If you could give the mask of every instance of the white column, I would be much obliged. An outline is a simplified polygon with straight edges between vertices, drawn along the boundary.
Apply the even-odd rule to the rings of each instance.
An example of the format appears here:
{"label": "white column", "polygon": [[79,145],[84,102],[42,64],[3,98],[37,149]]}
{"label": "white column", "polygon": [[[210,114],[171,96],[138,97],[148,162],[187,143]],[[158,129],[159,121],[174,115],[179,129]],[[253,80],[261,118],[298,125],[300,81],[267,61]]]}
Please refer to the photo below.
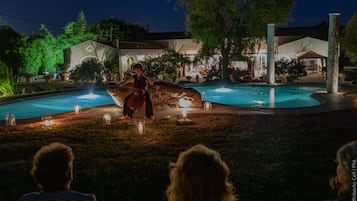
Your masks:
{"label": "white column", "polygon": [[330,13],[329,16],[329,21],[328,42],[328,48],[327,69],[327,75],[326,88],[328,93],[337,93],[338,91],[338,85],[339,63],[338,43],[339,31],[339,22],[340,14],[338,13]]}
{"label": "white column", "polygon": [[274,46],[275,28],[275,24],[268,24],[267,27],[267,84],[275,84],[275,68],[274,51]]}

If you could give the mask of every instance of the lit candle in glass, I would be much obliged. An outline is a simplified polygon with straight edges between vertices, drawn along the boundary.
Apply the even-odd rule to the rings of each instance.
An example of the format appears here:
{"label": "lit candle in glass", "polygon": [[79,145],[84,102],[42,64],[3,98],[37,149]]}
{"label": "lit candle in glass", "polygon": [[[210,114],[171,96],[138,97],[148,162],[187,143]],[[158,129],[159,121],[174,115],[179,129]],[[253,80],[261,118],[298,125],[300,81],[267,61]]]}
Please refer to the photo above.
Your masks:
{"label": "lit candle in glass", "polygon": [[137,124],[137,129],[139,134],[144,134],[144,122],[143,121],[139,121]]}
{"label": "lit candle in glass", "polygon": [[212,107],[212,106],[211,102],[205,102],[204,105],[204,111],[207,112],[211,111]]}
{"label": "lit candle in glass", "polygon": [[103,116],[103,123],[107,125],[110,125],[111,123],[111,115],[109,113],[105,113]]}
{"label": "lit candle in glass", "polygon": [[78,104],[74,106],[74,111],[77,116],[80,112],[80,106]]}
{"label": "lit candle in glass", "polygon": [[54,121],[51,116],[46,116],[41,118],[43,123],[43,128],[47,129],[45,128],[51,129],[54,124]]}
{"label": "lit candle in glass", "polygon": [[187,118],[187,109],[186,108],[182,108],[181,110],[182,118],[185,119]]}

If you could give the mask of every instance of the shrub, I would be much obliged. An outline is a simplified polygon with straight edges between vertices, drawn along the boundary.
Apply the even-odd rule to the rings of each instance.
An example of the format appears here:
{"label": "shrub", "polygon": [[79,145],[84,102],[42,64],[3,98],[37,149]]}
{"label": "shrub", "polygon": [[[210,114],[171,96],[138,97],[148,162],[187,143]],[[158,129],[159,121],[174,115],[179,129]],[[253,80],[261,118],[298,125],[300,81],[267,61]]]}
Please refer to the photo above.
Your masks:
{"label": "shrub", "polygon": [[82,83],[87,83],[95,81],[99,81],[101,72],[104,69],[103,64],[96,60],[88,60],[90,61],[86,61],[81,64],[76,66],[71,72],[70,78],[74,80],[74,81],[78,81]]}
{"label": "shrub", "polygon": [[297,63],[293,60],[291,60],[281,59],[275,63],[275,72],[278,77],[278,79],[283,80],[285,80],[289,82],[292,82],[299,78],[307,75],[307,73],[305,69],[305,66],[301,63]]}
{"label": "shrub", "polygon": [[4,96],[13,96],[14,94],[14,85],[12,81],[8,78],[6,79],[1,81],[0,86],[0,93]]}

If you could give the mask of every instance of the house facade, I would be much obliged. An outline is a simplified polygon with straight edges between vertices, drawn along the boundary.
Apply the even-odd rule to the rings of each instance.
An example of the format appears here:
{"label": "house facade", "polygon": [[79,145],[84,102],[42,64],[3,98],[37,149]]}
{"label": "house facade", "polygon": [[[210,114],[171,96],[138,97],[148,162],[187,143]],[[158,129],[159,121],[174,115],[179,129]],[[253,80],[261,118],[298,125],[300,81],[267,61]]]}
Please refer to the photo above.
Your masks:
{"label": "house facade", "polygon": [[[95,58],[102,62],[108,59],[118,60],[120,80],[123,78],[124,73],[128,71],[133,63],[141,62],[149,58],[154,58],[163,55],[166,49],[173,49],[177,52],[186,56],[193,62],[198,55],[202,45],[183,32],[170,32],[166,33],[146,33],[138,37],[137,41],[123,41],[115,40],[111,42],[103,42],[88,40],[65,50],[65,63],[70,65],[70,69],[88,59]],[[328,43],[327,39],[328,31],[328,27],[322,25],[314,27],[276,28],[274,55],[276,61],[282,59],[295,60],[301,62],[306,66],[308,72],[321,72],[326,65],[327,61]],[[262,76],[266,75],[267,51],[267,45],[265,40],[261,40],[256,46],[253,51],[246,51],[242,54],[250,59],[246,61],[232,61],[230,67],[245,70],[251,69],[253,79],[257,79]],[[208,59],[197,62],[184,66],[186,74],[193,77],[197,75],[202,76],[203,70],[208,70],[218,65],[220,55],[217,54]]]}

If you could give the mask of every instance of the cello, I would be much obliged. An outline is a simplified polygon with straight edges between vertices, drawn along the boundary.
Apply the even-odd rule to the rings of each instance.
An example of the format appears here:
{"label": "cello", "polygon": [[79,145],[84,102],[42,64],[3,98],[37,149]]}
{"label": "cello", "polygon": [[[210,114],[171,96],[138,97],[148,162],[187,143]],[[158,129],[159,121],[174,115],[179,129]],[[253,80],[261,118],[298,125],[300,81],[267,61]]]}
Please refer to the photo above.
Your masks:
{"label": "cello", "polygon": [[129,95],[128,101],[127,103],[129,108],[134,111],[141,110],[139,109],[145,108],[146,104],[146,99],[145,94],[144,96],[145,91],[140,89],[135,90],[133,93]]}

